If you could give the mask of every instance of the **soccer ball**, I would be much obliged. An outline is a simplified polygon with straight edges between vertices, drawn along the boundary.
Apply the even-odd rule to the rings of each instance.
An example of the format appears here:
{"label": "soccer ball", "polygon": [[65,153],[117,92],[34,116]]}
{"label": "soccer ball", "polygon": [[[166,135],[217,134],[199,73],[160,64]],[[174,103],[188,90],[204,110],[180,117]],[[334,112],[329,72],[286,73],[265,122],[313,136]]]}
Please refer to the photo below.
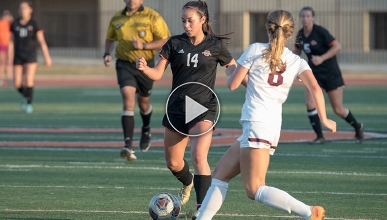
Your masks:
{"label": "soccer ball", "polygon": [[150,200],[149,207],[149,213],[153,220],[170,220],[177,219],[180,213],[181,205],[180,207],[180,202],[177,197],[167,192],[162,192],[157,194]]}

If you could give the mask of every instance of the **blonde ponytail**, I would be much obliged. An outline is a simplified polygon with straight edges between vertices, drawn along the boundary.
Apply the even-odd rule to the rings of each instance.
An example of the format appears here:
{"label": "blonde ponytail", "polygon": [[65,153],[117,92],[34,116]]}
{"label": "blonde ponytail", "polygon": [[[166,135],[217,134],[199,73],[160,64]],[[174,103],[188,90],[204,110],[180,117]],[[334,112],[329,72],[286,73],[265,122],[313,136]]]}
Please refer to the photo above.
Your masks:
{"label": "blonde ponytail", "polygon": [[283,10],[277,10],[269,13],[266,24],[266,28],[269,34],[270,38],[269,47],[264,50],[262,57],[268,61],[270,66],[271,72],[281,72],[285,71],[286,67],[286,63],[281,60],[281,56],[284,50],[286,43],[287,39],[288,39],[292,36],[294,29],[294,21],[292,16],[290,12]]}

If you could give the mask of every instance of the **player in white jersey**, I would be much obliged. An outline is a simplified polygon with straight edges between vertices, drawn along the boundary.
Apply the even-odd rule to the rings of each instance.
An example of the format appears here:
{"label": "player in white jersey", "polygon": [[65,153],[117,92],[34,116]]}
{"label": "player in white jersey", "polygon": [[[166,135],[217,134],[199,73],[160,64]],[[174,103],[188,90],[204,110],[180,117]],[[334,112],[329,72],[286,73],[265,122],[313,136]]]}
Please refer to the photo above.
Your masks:
{"label": "player in white jersey", "polygon": [[286,41],[292,36],[294,29],[294,21],[290,12],[282,10],[277,10],[269,13],[266,23],[267,32],[270,42],[266,44],[257,43],[250,45],[237,62],[225,71],[228,76],[227,83],[231,91],[237,88],[242,84],[246,86],[246,98],[243,108],[240,122],[243,128],[243,133],[229,149],[221,159],[214,170],[212,182],[200,209],[200,213],[197,219],[206,220],[211,219],[220,208],[225,197],[229,181],[241,172],[243,184],[248,198],[261,202],[268,206],[291,213],[295,213],[306,219],[323,219],[326,211],[320,206],[309,206],[291,196],[286,192],[276,188],[265,185],[265,180],[271,154],[273,154],[280,137],[282,104],[286,99],[295,78],[302,80],[311,93],[316,104],[322,124],[334,133],[336,129],[336,122],[327,119],[323,93],[307,63],[298,56],[294,54],[285,47]]}

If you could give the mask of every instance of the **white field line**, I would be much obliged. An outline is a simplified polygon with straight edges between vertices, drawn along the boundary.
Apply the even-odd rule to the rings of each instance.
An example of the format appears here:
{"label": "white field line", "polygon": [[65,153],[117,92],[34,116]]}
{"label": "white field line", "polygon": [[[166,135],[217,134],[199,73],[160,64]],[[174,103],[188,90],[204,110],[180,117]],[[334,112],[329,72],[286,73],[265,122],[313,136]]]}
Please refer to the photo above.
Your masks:
{"label": "white field line", "polygon": [[[363,148],[363,150],[376,151],[387,151],[387,148],[374,148],[366,147],[368,148]],[[385,142],[384,144],[386,144]]]}
{"label": "white field line", "polygon": [[0,168],[4,167],[7,168],[12,168],[16,169],[21,168],[31,168],[29,169],[35,168],[39,168],[58,169],[106,169],[123,169],[142,170],[150,170],[165,171],[169,171],[169,169],[168,168],[160,167],[137,167],[117,166],[61,166],[57,165],[53,166],[47,165],[37,165],[39,164],[31,165],[16,165],[7,164],[3,165],[0,165]]}
{"label": "white field line", "polygon": [[[69,166],[57,165],[52,166],[50,165],[43,165],[35,164],[25,165],[3,164],[5,165],[0,165],[0,169],[2,167],[10,169],[30,168],[37,168],[60,169],[114,169],[125,169],[140,170],[169,171],[169,168],[159,167],[140,167],[118,166],[79,166],[67,165]],[[315,172],[305,171],[268,171],[268,173],[281,174],[300,174],[323,175],[330,175],[353,176],[367,176],[382,177],[386,177],[387,174],[373,173],[350,173],[341,172],[319,171]]]}
{"label": "white field line", "polygon": [[[125,190],[129,189],[142,190],[149,190],[170,191],[179,191],[180,189],[181,188],[165,187],[136,187],[114,186],[61,186],[57,185],[57,186],[52,185],[40,186],[25,186],[5,185],[0,185],[0,188],[48,188],[69,189],[120,189]],[[289,191],[289,193],[294,194],[318,194],[339,195],[343,195],[364,196],[387,196],[387,193],[363,193],[341,192],[316,192],[318,191],[311,192],[293,191]],[[227,190],[230,192],[246,192],[243,190]]]}
{"label": "white field line", "polygon": [[[27,210],[19,209],[2,209],[4,210],[0,210],[0,211],[7,212],[56,212],[77,213],[110,213],[131,214],[148,214],[148,212],[140,211],[125,211],[105,210],[62,210],[58,209],[54,210],[32,209]],[[277,216],[261,215],[241,214],[240,214],[219,213],[215,215],[217,216],[234,217],[242,217],[240,218],[247,217],[253,217],[272,218],[295,218],[300,219],[300,217],[296,216]],[[324,219],[339,220],[348,220],[345,218],[331,218],[327,217]],[[368,219],[355,219],[358,220],[376,220],[374,219],[370,219],[366,218]]]}
{"label": "white field line", "polygon": [[[60,165],[48,165],[32,164],[26,165],[4,164],[0,164],[0,168],[11,169],[31,169],[35,168],[40,169],[38,168],[57,169],[118,169],[141,170],[165,171],[169,171],[169,169],[164,167],[141,167],[119,166],[82,166],[66,165],[68,166]],[[367,173],[345,172],[318,171],[313,172],[309,171],[268,171],[269,174],[291,174],[314,175],[326,175],[349,176],[358,176],[365,177],[363,176],[374,177],[387,177],[387,174],[381,173]]]}
{"label": "white field line", "polygon": [[360,176],[379,177],[387,177],[387,174],[381,173],[365,173],[347,172],[339,172],[321,171],[312,172],[308,171],[268,171],[268,173],[277,174],[299,174],[306,175],[304,174],[317,175],[329,175],[348,176]]}
{"label": "white field line", "polygon": [[[387,159],[387,156],[375,156],[369,155],[371,156],[361,155],[350,155],[328,154],[331,153],[340,153],[338,152],[332,152],[335,150],[325,150],[328,152],[322,153],[310,153],[306,152],[290,153],[284,153],[276,152],[273,156],[294,157],[313,157],[336,158],[350,158],[371,159]],[[0,150],[14,150],[37,151],[53,151],[74,152],[118,152],[118,149],[106,148],[55,148],[23,147],[0,147]],[[147,153],[159,153],[163,154],[165,152],[162,150],[148,150]],[[209,155],[223,155],[225,152],[211,152],[210,150]],[[364,148],[368,153],[374,153],[374,151],[378,151],[377,148],[368,151],[366,150],[371,148]],[[357,152],[360,154],[364,154],[366,152]],[[189,150],[184,154],[190,154]],[[348,153],[352,153],[349,150]]]}
{"label": "white field line", "polygon": [[56,148],[52,148],[36,147],[0,147],[0,150],[13,150],[20,151],[18,150],[29,151],[54,151],[73,152],[116,152],[120,151],[118,149],[108,148],[59,148],[61,147]]}
{"label": "white field line", "polygon": [[[274,153],[274,156],[293,157],[315,157],[334,158],[351,158],[370,159],[387,159],[387,156],[374,156],[356,155],[338,155],[328,154],[320,153],[322,154],[310,153],[304,153],[300,152],[302,153]],[[373,152],[368,152],[371,153]]]}
{"label": "white field line", "polygon": [[27,169],[14,169],[10,168],[8,169],[0,169],[0,171],[4,171],[17,172],[27,172],[31,170]]}
{"label": "white field line", "polygon": [[[386,145],[386,138],[382,139],[371,139],[367,140],[367,142],[364,141],[363,144],[372,145]],[[335,140],[334,143],[337,143],[351,145],[356,145],[356,143],[352,140]],[[380,140],[379,141],[381,142],[371,142],[371,140],[376,141]]]}
{"label": "white field line", "polygon": [[374,154],[378,152],[375,150],[345,150],[329,149],[322,149],[322,152],[327,153],[338,153],[355,154]]}
{"label": "white field line", "polygon": [[80,164],[85,165],[83,164],[89,165],[93,164],[98,165],[125,165],[125,162],[82,162],[72,161],[67,163],[71,164],[75,164],[80,165]]}
{"label": "white field line", "polygon": [[[372,138],[387,138],[387,133],[371,132],[364,132],[364,134],[366,134],[370,136],[372,136]],[[305,132],[310,132],[310,130],[296,129],[282,129],[282,131],[292,132],[296,132],[300,133]],[[353,132],[349,130],[345,130],[343,131],[339,131],[344,133],[349,132]]]}

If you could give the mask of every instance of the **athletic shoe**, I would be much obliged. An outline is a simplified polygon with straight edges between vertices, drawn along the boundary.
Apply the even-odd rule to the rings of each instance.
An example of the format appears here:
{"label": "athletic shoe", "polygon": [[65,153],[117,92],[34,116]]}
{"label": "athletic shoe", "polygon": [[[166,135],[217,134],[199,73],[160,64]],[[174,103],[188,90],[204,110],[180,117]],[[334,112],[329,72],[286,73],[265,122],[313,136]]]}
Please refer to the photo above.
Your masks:
{"label": "athletic shoe", "polygon": [[149,148],[151,144],[150,142],[151,138],[150,128],[149,127],[145,129],[143,127],[142,130],[141,138],[140,140],[139,147],[142,152],[146,152]]}
{"label": "athletic shoe", "polygon": [[132,149],[125,147],[124,146],[121,150],[120,154],[122,158],[127,159],[125,160],[132,161],[137,159],[137,158],[134,153],[135,153]]}
{"label": "athletic shoe", "polygon": [[191,190],[194,184],[193,183],[193,178],[191,184],[187,186],[183,185],[183,186],[178,194],[178,199],[180,200],[180,204],[181,206],[185,205],[188,201],[190,197]]}
{"label": "athletic shoe", "polygon": [[364,136],[363,131],[364,127],[363,123],[360,123],[360,127],[357,129],[356,130],[355,139],[356,137],[356,143],[362,143],[362,142],[364,138]]}
{"label": "athletic shoe", "polygon": [[21,108],[24,112],[27,104],[27,99],[23,97],[21,103]]}
{"label": "athletic shoe", "polygon": [[25,107],[25,109],[24,109],[27,114],[28,112],[28,114],[33,112],[33,108],[31,104],[26,104]]}
{"label": "athletic shoe", "polygon": [[325,218],[325,214],[326,212],[323,207],[319,206],[314,206],[310,209],[312,209],[312,215],[309,220],[321,220]]}
{"label": "athletic shoe", "polygon": [[321,137],[319,137],[314,140],[308,143],[315,145],[320,144],[324,144],[325,143],[325,139]]}
{"label": "athletic shoe", "polygon": [[192,216],[192,220],[196,220],[200,213],[200,212],[198,209]]}

